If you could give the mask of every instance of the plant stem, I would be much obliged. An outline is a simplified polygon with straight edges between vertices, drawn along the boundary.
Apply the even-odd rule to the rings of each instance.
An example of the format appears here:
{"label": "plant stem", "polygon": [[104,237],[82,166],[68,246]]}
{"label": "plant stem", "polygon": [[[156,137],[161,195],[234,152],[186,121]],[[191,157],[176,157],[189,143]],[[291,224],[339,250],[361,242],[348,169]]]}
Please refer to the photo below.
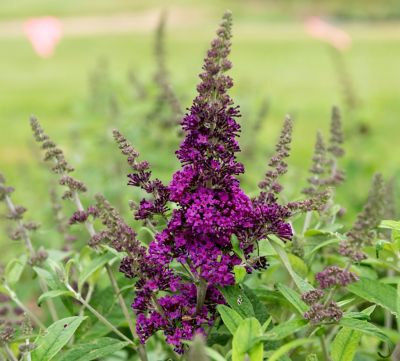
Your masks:
{"label": "plant stem", "polygon": [[[126,319],[133,338],[137,337],[134,325],[129,314],[129,310],[127,308],[124,300],[122,296],[117,282],[112,271],[111,266],[107,263],[105,266],[109,279],[117,298],[118,302],[123,313]],[[78,193],[75,189],[73,192],[73,199],[77,209],[80,211],[85,211]],[[85,226],[90,236],[92,237],[96,235],[96,232],[93,223],[89,220],[85,221]],[[138,348],[139,352],[140,359],[143,361],[147,361],[147,357],[146,352],[144,347],[141,343]]]}
{"label": "plant stem", "polygon": [[134,342],[131,340],[121,332],[109,321],[95,309],[77,292],[68,284],[66,284],[67,289],[72,292],[74,298],[84,305],[93,315],[97,317],[99,321],[103,323],[105,325],[116,334],[125,341],[129,343],[134,346],[135,346]]}
{"label": "plant stem", "polygon": [[319,339],[320,339],[321,347],[323,352],[324,358],[325,361],[331,361],[328,350],[326,345],[325,338],[322,336],[320,336]]}
{"label": "plant stem", "polygon": [[9,357],[11,361],[18,361],[18,360],[12,352],[10,348],[9,349],[8,344],[5,343],[4,346],[4,348],[8,357]]}
{"label": "plant stem", "polygon": [[205,299],[208,286],[207,282],[203,279],[200,279],[199,283],[197,286],[197,296],[196,309],[196,313],[199,314],[204,304]]}
{"label": "plant stem", "polygon": [[305,233],[309,227],[311,222],[312,216],[312,212],[310,211],[309,210],[306,214],[303,227],[302,233],[303,237]]}
{"label": "plant stem", "polygon": [[5,283],[3,284],[8,293],[11,298],[15,303],[18,306],[28,314],[30,318],[34,321],[36,325],[40,327],[42,330],[46,330],[46,326],[40,321],[34,313],[30,310],[21,302],[16,294],[8,285],[8,284]]}
{"label": "plant stem", "polygon": [[[106,269],[113,288],[115,293],[116,293],[118,301],[121,307],[123,313],[127,321],[133,338],[136,338],[137,336],[134,324],[130,315],[129,316],[129,311],[126,305],[123,297],[120,290],[117,282],[115,278],[110,265],[106,263]],[[148,360],[146,352],[144,345],[140,344],[139,343],[138,349],[140,357],[142,361],[146,361]]]}
{"label": "plant stem", "polygon": [[30,342],[28,337],[25,342],[26,347],[27,345],[27,350],[25,354],[26,356],[26,360],[28,361],[32,361],[31,354],[29,350],[29,348]]}
{"label": "plant stem", "polygon": [[[29,232],[20,218],[17,222],[18,226],[23,230],[22,235],[24,242],[29,254],[31,257],[35,256],[35,250],[30,239]],[[52,320],[55,321],[59,319],[54,303],[51,299],[47,299],[46,304],[49,310]],[[12,214],[16,214],[16,209],[10,197],[7,194],[5,197],[5,202],[9,210]],[[48,291],[48,287],[42,277],[38,274],[39,280],[39,284],[42,291],[44,293]]]}

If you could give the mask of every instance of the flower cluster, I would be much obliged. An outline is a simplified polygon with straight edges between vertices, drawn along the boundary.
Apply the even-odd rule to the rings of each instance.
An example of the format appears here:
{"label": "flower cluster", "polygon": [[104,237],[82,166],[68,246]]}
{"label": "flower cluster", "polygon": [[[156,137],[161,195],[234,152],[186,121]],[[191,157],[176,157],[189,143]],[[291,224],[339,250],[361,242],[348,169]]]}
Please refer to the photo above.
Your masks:
{"label": "flower cluster", "polygon": [[[158,330],[163,330],[167,340],[180,353],[185,350],[182,341],[192,339],[195,334],[205,334],[205,327],[212,325],[216,315],[216,305],[226,302],[218,288],[234,284],[233,268],[244,261],[233,251],[231,239],[237,236],[247,264],[251,264],[252,251],[256,242],[274,233],[286,241],[292,238],[292,228],[285,220],[291,215],[289,208],[279,205],[273,192],[277,192],[276,177],[285,172],[284,159],[287,155],[290,134],[281,138],[281,145],[278,150],[282,154],[280,159],[273,160],[272,166],[277,168],[272,189],[268,186],[268,192],[252,200],[241,189],[237,176],[245,171],[243,165],[236,160],[236,154],[240,149],[236,138],[241,128],[235,119],[241,115],[226,91],[233,86],[232,79],[224,73],[232,67],[227,57],[230,51],[231,25],[231,15],[226,13],[208,52],[205,59],[197,96],[181,124],[186,136],[176,154],[183,167],[173,175],[170,185],[165,186],[158,180],[152,181],[147,162],[137,162],[138,154],[117,130],[114,135],[123,153],[127,156],[134,173],[129,176],[129,184],[140,187],[153,196],[153,200],[143,199],[136,214],[137,219],[147,220],[157,214],[163,215],[167,221],[167,226],[156,234],[137,272],[136,297],[132,306],[137,316],[137,334],[143,343]],[[288,119],[285,126],[285,132],[290,133],[291,124]],[[171,203],[176,204],[168,211],[167,206]],[[256,265],[267,265],[266,259]],[[123,265],[129,269],[129,262]]]}
{"label": "flower cluster", "polygon": [[313,304],[308,311],[304,313],[304,318],[310,321],[311,323],[316,324],[326,321],[327,322],[331,322],[333,321],[338,322],[342,318],[343,314],[342,310],[339,307],[334,301],[330,301],[327,305],[325,305],[318,303]]}
{"label": "flower cluster", "polygon": [[329,288],[333,286],[345,286],[349,284],[358,280],[357,275],[347,270],[342,269],[337,266],[329,266],[315,276],[316,280],[318,281],[321,288],[324,289]]}
{"label": "flower cluster", "polygon": [[292,139],[292,132],[293,126],[291,118],[287,117],[284,122],[279,141],[276,146],[276,151],[275,155],[271,158],[268,164],[270,168],[266,173],[263,181],[259,183],[259,188],[262,190],[261,195],[263,197],[270,192],[279,193],[282,191],[282,187],[277,181],[278,177],[286,173],[288,166],[285,160],[289,155],[290,150],[290,146]]}
{"label": "flower cluster", "polygon": [[19,307],[13,307],[11,304],[11,300],[9,296],[3,293],[0,293],[0,346],[4,344],[9,343],[13,340],[16,332],[16,328],[20,326],[22,323],[24,311]]}
{"label": "flower cluster", "polygon": [[62,149],[57,146],[44,131],[36,117],[31,117],[30,121],[33,134],[36,141],[41,144],[42,149],[45,150],[44,161],[53,161],[55,165],[52,166],[53,172],[60,175],[59,184],[67,187],[68,188],[64,193],[62,197],[64,199],[70,199],[77,202],[77,193],[86,192],[87,189],[84,183],[68,175],[75,170],[66,160]]}
{"label": "flower cluster", "polygon": [[136,219],[141,220],[151,219],[154,215],[159,214],[163,215],[166,211],[166,204],[169,199],[169,190],[159,179],[151,180],[151,172],[149,169],[149,163],[145,161],[140,162],[136,160],[139,156],[139,153],[131,146],[127,140],[117,129],[113,131],[114,138],[123,154],[127,156],[128,164],[132,167],[133,173],[129,174],[129,185],[139,187],[152,196],[154,200],[149,200],[145,199],[141,201],[135,216]]}
{"label": "flower cluster", "polygon": [[[310,307],[308,311],[304,313],[304,318],[310,321],[311,323],[316,324],[323,322],[339,321],[343,317],[343,312],[337,304],[332,298],[335,287],[343,287],[358,280],[357,275],[345,269],[342,269],[336,266],[329,266],[322,271],[317,273],[315,277],[319,284],[320,288],[314,289],[302,294],[301,298]],[[333,288],[333,292],[329,293],[326,297],[325,301],[320,301],[325,298],[324,290]]]}
{"label": "flower cluster", "polygon": [[351,229],[347,234],[347,240],[341,242],[339,251],[342,255],[347,257],[354,261],[359,262],[367,257],[361,250],[363,246],[371,244],[376,234],[376,230],[384,216],[385,210],[385,185],[382,175],[378,173],[374,176],[370,192],[366,203],[361,213],[359,213],[355,222]]}
{"label": "flower cluster", "polygon": [[0,173],[0,202],[3,201],[7,207],[8,213],[4,216],[15,223],[15,227],[11,231],[9,235],[12,240],[22,240],[25,244],[29,253],[29,263],[32,265],[36,265],[42,263],[47,257],[47,253],[42,248],[37,251],[35,251],[30,238],[30,232],[37,230],[39,227],[38,223],[31,221],[26,222],[24,219],[24,215],[26,211],[25,207],[14,204],[11,195],[14,191],[14,188],[7,186],[4,176]]}
{"label": "flower cluster", "polygon": [[344,150],[342,146],[343,142],[343,137],[340,113],[338,107],[333,107],[332,111],[330,131],[330,137],[328,146],[325,145],[324,139],[321,133],[317,132],[314,154],[312,159],[313,163],[310,169],[311,177],[308,178],[309,186],[303,190],[303,193],[311,197],[314,201],[320,205],[319,211],[322,212],[327,208],[327,203],[330,197],[328,187],[336,186],[342,183],[344,179],[344,173],[337,165],[337,160],[344,156]]}

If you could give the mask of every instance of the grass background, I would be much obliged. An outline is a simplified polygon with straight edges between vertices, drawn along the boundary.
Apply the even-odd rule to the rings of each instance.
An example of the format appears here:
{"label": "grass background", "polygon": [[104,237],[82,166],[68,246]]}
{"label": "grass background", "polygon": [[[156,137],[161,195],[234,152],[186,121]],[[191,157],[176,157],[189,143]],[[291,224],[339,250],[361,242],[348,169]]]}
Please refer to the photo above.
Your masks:
{"label": "grass background", "polygon": [[[344,114],[347,156],[342,163],[347,173],[347,183],[338,190],[339,201],[350,210],[348,221],[362,205],[373,173],[380,170],[388,178],[400,173],[398,146],[400,105],[399,94],[400,69],[397,65],[400,55],[400,23],[394,18],[398,11],[396,2],[352,1],[348,2],[328,1],[323,4],[310,1],[284,1],[280,3],[269,1],[176,1],[168,2],[169,14],[180,13],[181,19],[175,24],[167,24],[166,44],[171,81],[185,107],[189,107],[194,94],[203,57],[224,9],[231,8],[234,16],[234,32],[232,58],[234,66],[231,74],[236,82],[231,94],[242,109],[243,147],[252,142],[258,148],[255,156],[242,159],[248,170],[243,183],[246,190],[253,191],[265,170],[264,164],[274,145],[284,116],[289,112],[295,119],[293,153],[290,159],[290,172],[285,178],[288,197],[295,196],[305,184],[316,131],[320,128],[327,136],[331,105],[343,106],[343,98],[327,46],[305,34],[303,23],[305,16],[313,14],[329,16],[352,36],[353,46],[343,55],[360,103],[356,112]],[[135,197],[134,190],[125,187],[127,168],[111,168],[120,156],[110,137],[111,128],[118,126],[123,130],[144,156],[155,164],[154,173],[166,181],[170,178],[171,170],[177,167],[172,150],[179,142],[172,132],[156,130],[157,124],[146,123],[144,115],[150,106],[126,96],[127,73],[130,68],[143,83],[150,84],[155,68],[153,52],[155,22],[140,30],[127,33],[65,36],[50,59],[38,59],[25,36],[0,36],[0,130],[0,169],[16,189],[15,200],[29,207],[28,217],[45,223],[40,235],[50,234],[51,214],[48,191],[54,177],[41,165],[37,148],[32,141],[28,120],[31,114],[37,115],[47,131],[65,150],[79,177],[88,183],[91,193],[102,191],[115,200],[123,192],[122,199]],[[166,7],[164,2],[152,0],[119,1],[62,1],[3,0],[0,9],[0,23],[10,22],[21,24],[27,17],[49,15],[69,18],[80,16],[103,16],[124,13],[139,16],[143,13],[158,13]],[[107,119],[88,110],[88,74],[102,58],[108,59],[112,82],[117,92],[125,93],[126,109],[120,119]],[[270,111],[257,135],[246,131],[265,97],[270,101]],[[0,243],[6,242],[6,235],[2,232]],[[368,129],[366,134],[360,133],[359,128]]]}

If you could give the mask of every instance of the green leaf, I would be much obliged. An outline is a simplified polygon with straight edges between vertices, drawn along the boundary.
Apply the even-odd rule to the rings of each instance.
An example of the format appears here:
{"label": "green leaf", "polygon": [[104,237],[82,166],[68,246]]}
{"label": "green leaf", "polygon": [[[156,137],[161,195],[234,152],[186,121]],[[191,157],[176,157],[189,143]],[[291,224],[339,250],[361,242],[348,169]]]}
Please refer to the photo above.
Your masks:
{"label": "green leaf", "polygon": [[254,340],[262,334],[261,326],[257,319],[252,317],[242,320],[234,335],[232,342],[232,361],[243,361],[246,355],[248,355],[250,361],[263,361],[263,346],[262,342],[254,342]]}
{"label": "green leaf", "polygon": [[280,324],[270,330],[260,337],[259,336],[259,340],[265,341],[280,340],[285,338],[304,328],[308,326],[308,321],[304,319],[294,319],[296,320],[291,320]]}
{"label": "green leaf", "polygon": [[254,317],[255,313],[251,302],[242,289],[237,285],[233,286],[229,286],[222,289],[221,291],[229,306],[242,316],[244,318],[250,317]]}
{"label": "green leaf", "polygon": [[333,341],[331,345],[331,353],[332,361],[352,361],[358,348],[359,343],[363,332],[357,331],[347,327],[343,327],[337,334]]}
{"label": "green leaf", "polygon": [[206,347],[206,352],[209,357],[213,360],[216,361],[227,361],[226,359],[215,350],[209,347]]}
{"label": "green leaf", "polygon": [[308,267],[304,261],[302,259],[295,255],[291,253],[287,253],[288,258],[292,267],[295,273],[302,277],[306,277],[308,273]]}
{"label": "green leaf", "polygon": [[297,339],[290,342],[286,343],[278,349],[271,354],[268,359],[268,361],[276,361],[280,360],[280,358],[286,354],[291,350],[300,346],[303,346],[309,343],[313,343],[316,342],[316,338],[303,338],[301,339]]}
{"label": "green leaf", "polygon": [[61,361],[87,361],[96,360],[112,354],[126,347],[130,343],[120,341],[117,339],[106,337],[102,337],[104,338],[99,338],[87,343],[74,345],[72,349],[65,352],[58,360]]}
{"label": "green leaf", "polygon": [[279,283],[278,285],[277,283],[277,288],[280,292],[295,308],[299,313],[301,315],[302,315],[307,311],[309,307],[308,308],[307,304],[302,301],[300,296],[297,292],[283,284]]}
{"label": "green leaf", "polygon": [[383,220],[379,226],[381,228],[389,229],[394,230],[400,231],[400,221],[388,220]]}
{"label": "green leaf", "polygon": [[97,257],[90,262],[87,266],[85,266],[80,274],[78,283],[79,287],[80,288],[81,288],[85,281],[94,273],[101,268],[106,264],[112,260],[116,258],[116,256],[108,252],[106,253],[105,253],[99,257]]}
{"label": "green leaf", "polygon": [[144,226],[142,227],[141,227],[138,233],[139,238],[143,243],[147,245],[154,239],[155,235],[155,233],[149,228]]}
{"label": "green leaf", "polygon": [[239,325],[243,319],[236,311],[231,308],[224,305],[219,305],[218,304],[217,309],[225,325],[232,334],[233,335],[234,335]]}
{"label": "green leaf", "polygon": [[261,324],[265,323],[269,316],[266,305],[260,300],[256,293],[247,286],[244,283],[243,288],[245,294],[252,304],[255,316]]}
{"label": "green leaf", "polygon": [[245,267],[241,265],[235,265],[233,270],[234,272],[235,277],[235,281],[237,284],[242,282],[245,279],[247,272]]}
{"label": "green leaf", "polygon": [[41,295],[38,300],[38,305],[40,306],[44,300],[58,297],[63,296],[73,296],[73,294],[71,291],[65,290],[52,290],[47,292],[46,292]]}
{"label": "green leaf", "polygon": [[287,255],[284,249],[281,244],[282,242],[271,237],[271,244],[281,260],[291,277],[302,294],[303,293],[304,293],[313,289],[313,288],[307,281],[302,278],[294,271]]}
{"label": "green leaf", "polygon": [[245,258],[243,251],[240,247],[240,242],[235,234],[232,234],[231,239],[232,248],[236,255],[242,259],[243,261]]}
{"label": "green leaf", "polygon": [[307,251],[306,257],[308,257],[310,256],[317,251],[322,248],[332,244],[339,243],[340,241],[341,240],[334,238],[336,239],[330,239],[326,241],[320,243],[311,250],[308,253]]}
{"label": "green leaf", "polygon": [[361,278],[360,280],[349,285],[346,287],[349,291],[366,300],[377,304],[395,314],[397,313],[397,307],[396,302],[397,298],[397,294],[396,290],[392,287],[386,284],[382,283],[378,281],[365,278]]}
{"label": "green leaf", "polygon": [[48,270],[38,267],[33,267],[34,271],[38,274],[39,277],[43,278],[49,287],[49,288],[54,290],[61,289],[65,289],[64,285],[59,278],[59,276],[52,270]]}
{"label": "green leaf", "polygon": [[27,259],[27,255],[23,255],[18,258],[12,259],[7,265],[4,272],[5,278],[8,284],[12,286],[13,285],[17,283],[18,283],[26,265]]}
{"label": "green leaf", "polygon": [[380,329],[376,326],[369,322],[355,319],[346,318],[342,318],[339,323],[341,325],[357,331],[359,331],[365,334],[373,336],[379,339],[388,344],[389,350],[389,354],[393,351],[394,345],[390,338]]}
{"label": "green leaf", "polygon": [[86,317],[75,316],[59,320],[54,323],[49,327],[44,335],[40,335],[36,340],[35,343],[38,347],[31,353],[32,361],[48,361],[52,359],[67,343],[74,333],[79,326]]}
{"label": "green leaf", "polygon": [[397,285],[397,292],[396,303],[396,307],[397,315],[400,315],[400,280],[399,283]]}

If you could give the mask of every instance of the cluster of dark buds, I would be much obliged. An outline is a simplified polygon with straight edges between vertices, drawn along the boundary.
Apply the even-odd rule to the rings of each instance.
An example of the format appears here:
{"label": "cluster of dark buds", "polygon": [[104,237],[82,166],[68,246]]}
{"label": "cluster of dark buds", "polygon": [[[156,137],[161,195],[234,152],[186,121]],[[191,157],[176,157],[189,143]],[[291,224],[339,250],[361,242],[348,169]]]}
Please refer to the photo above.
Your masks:
{"label": "cluster of dark buds", "polygon": [[344,156],[343,141],[343,136],[340,113],[338,107],[334,107],[333,106],[331,120],[329,145],[326,146],[321,132],[317,132],[316,141],[314,151],[312,167],[310,169],[311,176],[308,178],[309,186],[303,190],[303,193],[309,196],[313,199],[320,205],[319,211],[322,212],[326,209],[327,202],[331,197],[330,187],[336,186],[342,183],[344,179],[344,172],[338,168],[337,163],[338,159]]}
{"label": "cluster of dark buds", "polygon": [[152,181],[148,163],[137,161],[138,153],[119,132],[115,131],[114,136],[123,154],[128,157],[128,161],[134,172],[129,175],[129,184],[143,189],[153,198],[142,200],[135,214],[136,219],[147,221],[161,218],[167,223],[163,229],[161,222],[157,224],[162,230],[156,232],[155,238],[144,252],[138,269],[134,260],[126,258],[121,270],[129,277],[137,277],[136,296],[132,306],[137,316],[137,333],[142,343],[159,330],[164,332],[167,342],[174,346],[175,352],[182,353],[185,348],[183,341],[192,339],[196,334],[206,334],[206,328],[212,325],[216,317],[216,305],[226,303],[219,288],[235,284],[233,268],[244,261],[233,251],[232,238],[238,238],[246,264],[255,264],[257,267],[248,267],[248,273],[256,268],[268,266],[266,259],[259,259],[253,255],[257,242],[273,234],[284,240],[292,239],[292,229],[287,220],[291,215],[290,208],[277,203],[276,193],[280,190],[276,178],[287,170],[284,160],[289,154],[291,123],[287,118],[277,151],[279,155],[269,163],[275,169],[261,189],[262,194],[254,199],[249,198],[240,187],[237,176],[244,173],[244,166],[236,160],[236,153],[240,151],[237,139],[241,128],[235,119],[241,115],[227,92],[233,85],[232,79],[225,74],[232,66],[227,57],[230,52],[231,26],[231,13],[226,13],[204,60],[203,71],[200,75],[201,82],[197,87],[198,94],[181,123],[185,137],[176,153],[182,167],[173,176],[169,185],[165,186],[158,179]]}
{"label": "cluster of dark buds", "polygon": [[357,281],[358,277],[354,273],[336,266],[329,266],[322,271],[318,273],[315,277],[319,284],[321,289],[326,289],[335,286],[340,286],[344,287],[353,282]]}
{"label": "cluster of dark buds", "polygon": [[282,186],[277,181],[278,177],[282,176],[287,172],[288,166],[285,160],[290,154],[290,146],[292,139],[292,132],[293,126],[291,118],[287,117],[284,122],[280,137],[278,142],[276,146],[276,151],[275,155],[271,158],[268,164],[270,168],[266,173],[263,181],[259,183],[259,188],[263,191],[260,193],[261,197],[265,197],[268,193],[272,192],[276,194],[280,193],[282,190]]}
{"label": "cluster of dark buds", "polygon": [[14,340],[17,328],[23,324],[23,319],[24,311],[19,307],[15,307],[11,304],[11,300],[9,296],[3,293],[0,293],[0,346],[10,343]]}
{"label": "cluster of dark buds", "polygon": [[107,243],[112,247],[119,252],[125,252],[126,256],[122,260],[120,266],[120,271],[128,278],[134,278],[140,271],[140,264],[143,260],[145,255],[145,249],[136,238],[136,232],[126,224],[119,213],[102,195],[99,194],[95,196],[96,200],[96,208],[100,219],[105,228],[104,230],[96,234],[91,240],[91,246],[97,246],[100,242]]}
{"label": "cluster of dark buds", "polygon": [[385,210],[385,184],[382,175],[378,173],[374,175],[368,198],[362,211],[358,215],[356,220],[351,229],[347,234],[347,240],[340,242],[339,254],[348,257],[351,261],[359,262],[366,258],[366,256],[361,250],[363,246],[371,245],[376,235],[376,231],[380,223],[384,216]]}
{"label": "cluster of dark buds", "polygon": [[166,205],[169,199],[169,191],[167,187],[163,185],[159,179],[151,180],[151,172],[149,169],[149,163],[145,161],[140,162],[136,159],[139,157],[139,153],[131,146],[127,140],[117,129],[113,131],[115,141],[116,141],[122,153],[127,157],[128,163],[131,166],[133,173],[129,174],[129,185],[139,187],[152,196],[152,200],[143,199],[140,204],[134,218],[141,220],[151,219],[156,214],[164,216],[167,209]]}
{"label": "cluster of dark buds", "polygon": [[45,132],[35,117],[31,117],[30,122],[34,137],[37,142],[41,144],[42,149],[45,151],[44,161],[54,162],[52,169],[55,173],[60,175],[59,184],[67,187],[68,188],[62,196],[63,199],[71,199],[76,202],[77,194],[81,192],[86,192],[87,190],[86,186],[80,181],[68,175],[75,170],[66,160],[63,152],[49,137]]}
{"label": "cluster of dark buds", "polygon": [[[346,269],[342,269],[336,266],[330,266],[318,273],[315,277],[319,284],[319,288],[308,291],[301,296],[302,300],[310,307],[308,311],[304,313],[304,318],[308,320],[313,324],[318,324],[324,322],[337,322],[342,318],[343,313],[337,303],[332,299],[334,292],[337,287],[343,287],[353,282],[358,281],[358,276]],[[324,292],[328,289],[332,290],[327,296]]]}
{"label": "cluster of dark buds", "polygon": [[335,301],[330,301],[326,304],[317,303],[313,304],[308,311],[304,313],[304,318],[308,320],[313,324],[318,324],[324,322],[338,322],[342,318],[343,314],[342,310],[340,308]]}
{"label": "cluster of dark buds", "polygon": [[[268,164],[268,169],[264,176],[264,179],[259,183],[260,193],[257,199],[261,202],[271,203],[271,201],[276,201],[279,194],[283,190],[283,186],[279,181],[280,177],[287,173],[288,167],[286,160],[290,154],[292,136],[293,122],[289,116],[287,116],[284,121],[278,142],[276,146],[275,151]],[[304,200],[291,202],[287,203],[285,207],[288,210],[293,214],[298,212],[303,213],[322,209],[326,204],[330,196],[329,192],[325,190],[320,192],[317,198],[314,193],[310,198]]]}
{"label": "cluster of dark buds", "polygon": [[14,204],[11,198],[11,193],[14,192],[14,188],[7,186],[6,187],[4,175],[0,174],[0,202],[3,201],[7,207],[8,213],[4,216],[15,224],[9,235],[12,240],[22,240],[25,244],[30,256],[29,263],[37,265],[43,262],[47,257],[47,253],[42,250],[35,251],[34,247],[32,245],[29,232],[37,230],[40,226],[36,222],[28,221],[29,222],[24,221],[24,215],[26,211],[25,207]]}

